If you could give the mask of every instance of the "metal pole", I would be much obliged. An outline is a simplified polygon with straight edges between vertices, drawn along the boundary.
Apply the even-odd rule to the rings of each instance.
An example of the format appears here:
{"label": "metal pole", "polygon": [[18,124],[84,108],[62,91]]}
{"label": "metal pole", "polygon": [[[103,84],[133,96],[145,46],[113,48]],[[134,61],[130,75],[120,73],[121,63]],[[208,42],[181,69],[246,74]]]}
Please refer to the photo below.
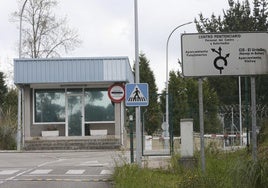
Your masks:
{"label": "metal pole", "polygon": [[21,88],[22,92],[21,90],[21,110],[22,108],[21,114],[22,116],[21,121],[22,119],[21,126],[21,137],[22,135],[21,142],[21,148],[24,148],[25,144],[25,138],[24,140],[25,136],[25,88],[23,85]]}
{"label": "metal pole", "polygon": [[[22,99],[22,92],[20,87],[17,89],[19,90],[18,93],[18,118],[17,135],[17,150],[20,151],[21,149],[21,123],[22,125],[21,120],[22,122],[21,117],[21,113],[22,107],[21,103]],[[21,45],[22,47],[22,17],[26,3],[27,3],[27,0],[25,0],[22,7],[20,14],[20,18],[19,31],[19,58],[21,58],[22,52]]]}
{"label": "metal pole", "polygon": [[21,58],[22,50],[21,51],[22,41],[22,17],[24,10],[26,4],[28,0],[25,0],[22,7],[20,14],[20,19],[19,34],[19,58]]}
{"label": "metal pole", "polygon": [[134,149],[133,144],[134,146],[133,141],[133,116],[131,115],[129,116],[130,130],[130,155],[131,163],[134,163],[134,150],[133,152]]}
{"label": "metal pole", "polygon": [[251,109],[252,113],[252,146],[253,146],[252,150],[253,160],[256,161],[257,161],[257,138],[256,127],[257,129],[256,124],[256,98],[255,77],[252,76],[251,79],[251,105],[252,111]]}
{"label": "metal pole", "polygon": [[17,135],[17,150],[20,151],[21,149],[21,88],[18,88],[18,120]]}
{"label": "metal pole", "polygon": [[204,125],[203,108],[203,91],[202,82],[202,78],[199,78],[198,81],[198,86],[199,102],[199,111],[200,127],[200,143],[201,159],[201,164],[202,172],[205,173],[205,151],[204,134]]}
{"label": "metal pole", "polygon": [[[135,24],[135,83],[139,83],[140,82],[139,63],[139,52],[138,27],[138,4],[137,0],[134,0],[134,6]],[[141,160],[142,156],[141,147],[141,131],[140,112],[140,108],[139,106],[135,108],[136,116],[136,162],[141,168]]]}
{"label": "metal pole", "polygon": [[231,108],[231,117],[232,121],[231,128],[231,136],[232,134],[231,141],[231,146],[234,146],[234,136],[233,138],[234,132],[234,117],[233,108]]}
{"label": "metal pole", "polygon": [[246,76],[245,79],[245,98],[246,114],[246,123],[247,139],[247,149],[249,152],[249,107],[248,109],[249,104],[248,97],[249,99],[248,94],[248,80]]}
{"label": "metal pole", "polygon": [[239,77],[238,82],[239,80],[239,118],[240,132],[240,146],[244,145],[243,144],[242,139],[243,141],[243,137],[242,122],[242,109],[241,94],[241,78],[239,75],[238,79]]}
{"label": "metal pole", "polygon": [[166,44],[166,121],[168,131],[169,129],[169,104],[168,89],[169,74],[168,71],[168,47],[170,38],[175,31],[179,28],[185,25],[191,24],[193,22],[189,22],[182,24],[174,28],[170,34],[169,34]]}

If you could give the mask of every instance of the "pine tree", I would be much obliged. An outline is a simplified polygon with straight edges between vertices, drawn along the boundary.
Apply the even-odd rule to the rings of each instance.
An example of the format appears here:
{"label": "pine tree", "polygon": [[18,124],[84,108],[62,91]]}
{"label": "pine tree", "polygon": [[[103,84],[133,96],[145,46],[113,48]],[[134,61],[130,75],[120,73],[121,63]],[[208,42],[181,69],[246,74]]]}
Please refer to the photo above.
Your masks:
{"label": "pine tree", "polygon": [[[170,100],[169,104],[170,118],[170,123],[173,127],[173,131],[175,135],[180,135],[180,119],[191,118],[194,120],[194,131],[199,131],[199,108],[198,93],[198,89],[197,80],[193,78],[183,78],[180,72],[176,72],[172,71],[170,72],[169,89],[169,96]],[[203,85],[204,110],[205,113],[204,116],[205,124],[206,122],[205,131],[207,133],[218,133],[222,131],[220,129],[221,127],[217,117],[219,100],[216,93],[210,86],[207,80],[203,80]]]}
{"label": "pine tree", "polygon": [[3,104],[5,100],[6,95],[8,91],[7,85],[6,85],[5,81],[5,77],[3,72],[0,72],[0,110],[3,106]]}
{"label": "pine tree", "polygon": [[151,69],[149,64],[149,60],[146,58],[145,54],[141,53],[139,58],[140,60],[140,83],[148,83],[149,91],[149,106],[147,107],[143,107],[141,111],[141,114],[142,120],[144,116],[144,120],[145,130],[148,134],[148,135],[152,135],[156,130],[160,128],[161,123],[162,115],[160,111],[160,107],[158,101],[158,95],[157,93],[158,89],[155,82],[155,77],[152,70]]}
{"label": "pine tree", "polygon": [[[223,16],[216,17],[213,13],[211,18],[204,18],[202,13],[199,14],[199,19],[195,19],[196,27],[199,33],[209,32],[241,32],[260,31],[267,32],[268,28],[268,9],[267,0],[253,0],[253,8],[252,10],[248,0],[240,1],[228,0],[229,5],[229,9],[223,11]],[[237,77],[215,77],[211,78],[207,78],[210,84],[216,91],[220,99],[221,104],[234,104],[238,103],[238,86]],[[261,75],[256,77],[256,90],[258,103],[264,105],[268,105],[268,75]]]}

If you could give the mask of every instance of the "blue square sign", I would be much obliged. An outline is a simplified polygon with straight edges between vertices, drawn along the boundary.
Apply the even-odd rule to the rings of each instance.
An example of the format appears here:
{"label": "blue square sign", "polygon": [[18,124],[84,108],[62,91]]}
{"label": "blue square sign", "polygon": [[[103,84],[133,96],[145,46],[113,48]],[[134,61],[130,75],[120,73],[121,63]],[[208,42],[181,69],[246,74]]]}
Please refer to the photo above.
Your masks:
{"label": "blue square sign", "polygon": [[126,84],[125,91],[126,94],[125,99],[126,106],[148,106],[149,102],[148,88],[148,84],[146,83],[139,83],[137,84]]}

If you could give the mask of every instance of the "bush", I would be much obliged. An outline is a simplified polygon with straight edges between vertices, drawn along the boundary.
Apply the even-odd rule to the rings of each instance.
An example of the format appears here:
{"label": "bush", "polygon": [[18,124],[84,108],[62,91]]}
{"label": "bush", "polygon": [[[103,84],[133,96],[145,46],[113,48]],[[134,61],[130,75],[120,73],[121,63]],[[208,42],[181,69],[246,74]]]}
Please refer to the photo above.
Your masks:
{"label": "bush", "polygon": [[5,150],[9,150],[16,149],[16,134],[17,128],[16,129],[17,125],[16,114],[14,117],[14,115],[10,109],[7,109],[4,113],[0,108],[0,149]]}
{"label": "bush", "polygon": [[230,174],[232,178],[232,183],[234,187],[240,188],[267,188],[268,186],[268,162],[267,160],[263,160],[261,159],[257,161],[254,161],[250,159],[246,160],[237,160],[236,165],[231,169]]}
{"label": "bush", "polygon": [[241,188],[268,188],[268,162],[267,158],[268,150],[266,145],[260,145],[258,152],[258,161],[253,161],[251,152],[248,152],[247,149],[243,149],[236,151],[223,151],[218,149],[212,145],[209,145],[205,151],[205,160],[206,168],[205,173],[201,171],[201,166],[200,153],[195,153],[195,158],[198,159],[198,165],[190,169],[184,167],[179,163],[180,155],[174,155],[171,157],[169,167],[166,169],[157,169],[141,168],[136,165],[124,163],[124,164],[115,168],[114,179],[116,187],[143,187],[147,187],[184,188],[192,187],[205,188],[234,188],[232,187]]}

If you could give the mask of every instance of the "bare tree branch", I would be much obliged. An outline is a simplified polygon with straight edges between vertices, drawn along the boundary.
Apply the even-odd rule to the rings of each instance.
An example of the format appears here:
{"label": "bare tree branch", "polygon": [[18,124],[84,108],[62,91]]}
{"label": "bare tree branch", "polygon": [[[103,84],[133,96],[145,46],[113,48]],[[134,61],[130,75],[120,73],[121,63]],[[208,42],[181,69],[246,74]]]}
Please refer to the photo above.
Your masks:
{"label": "bare tree branch", "polygon": [[[76,31],[67,27],[67,18],[59,18],[58,20],[52,10],[58,5],[57,0],[29,0],[26,4],[24,12],[22,17],[23,21],[22,38],[22,57],[41,58],[45,58],[59,56],[63,53],[67,53],[72,50],[73,50],[81,44],[81,40],[79,39]],[[20,0],[19,5],[19,11],[14,12],[12,16],[15,22],[19,21],[21,6],[24,0]]]}

